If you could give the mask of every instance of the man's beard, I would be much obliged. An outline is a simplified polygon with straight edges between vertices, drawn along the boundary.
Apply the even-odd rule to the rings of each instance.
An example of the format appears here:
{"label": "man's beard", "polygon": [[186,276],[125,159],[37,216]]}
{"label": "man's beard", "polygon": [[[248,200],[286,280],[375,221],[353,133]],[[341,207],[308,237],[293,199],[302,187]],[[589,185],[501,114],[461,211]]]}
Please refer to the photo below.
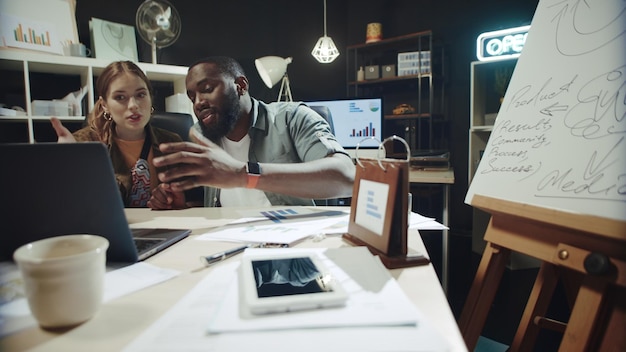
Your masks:
{"label": "man's beard", "polygon": [[227,95],[225,103],[221,106],[224,107],[218,111],[217,114],[219,118],[211,128],[207,127],[204,123],[200,123],[200,125],[203,135],[214,143],[219,144],[220,140],[230,132],[233,130],[239,118],[239,114],[241,109],[239,98],[239,96],[235,90],[233,90]]}

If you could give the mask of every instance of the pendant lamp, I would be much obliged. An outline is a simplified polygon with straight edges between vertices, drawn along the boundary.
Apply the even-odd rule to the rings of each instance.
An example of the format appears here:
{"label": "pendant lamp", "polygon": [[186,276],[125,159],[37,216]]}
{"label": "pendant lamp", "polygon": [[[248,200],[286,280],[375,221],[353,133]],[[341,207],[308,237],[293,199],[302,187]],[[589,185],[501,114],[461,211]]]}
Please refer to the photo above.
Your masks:
{"label": "pendant lamp", "polygon": [[326,24],[326,0],[324,0],[324,35],[318,39],[316,44],[311,53],[316,60],[321,63],[330,63],[336,59],[339,56],[339,52],[336,46],[331,37],[327,37]]}

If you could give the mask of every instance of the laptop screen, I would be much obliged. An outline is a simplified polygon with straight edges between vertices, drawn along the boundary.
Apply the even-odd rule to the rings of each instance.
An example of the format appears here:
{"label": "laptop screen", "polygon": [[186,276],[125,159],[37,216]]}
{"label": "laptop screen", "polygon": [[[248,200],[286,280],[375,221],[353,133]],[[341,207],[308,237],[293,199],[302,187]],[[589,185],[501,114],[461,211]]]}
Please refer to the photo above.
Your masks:
{"label": "laptop screen", "polygon": [[23,244],[47,237],[68,234],[94,234],[106,237],[110,243],[107,253],[107,262],[134,262],[138,259],[136,250],[124,211],[124,207],[117,184],[108,152],[105,146],[97,141],[85,143],[68,143],[0,144],[0,163],[8,171],[0,173],[0,184],[4,185],[3,200],[0,204],[0,217],[2,245],[0,251],[0,260],[11,260],[13,251]]}
{"label": "laptop screen", "polygon": [[372,141],[363,141],[370,136],[382,141],[383,110],[381,98],[369,98],[367,99],[351,99],[316,101],[312,101],[304,102],[309,106],[327,106],[331,113],[335,131],[335,135],[339,143],[346,149],[354,149],[360,143],[359,148],[373,148],[377,145]]}

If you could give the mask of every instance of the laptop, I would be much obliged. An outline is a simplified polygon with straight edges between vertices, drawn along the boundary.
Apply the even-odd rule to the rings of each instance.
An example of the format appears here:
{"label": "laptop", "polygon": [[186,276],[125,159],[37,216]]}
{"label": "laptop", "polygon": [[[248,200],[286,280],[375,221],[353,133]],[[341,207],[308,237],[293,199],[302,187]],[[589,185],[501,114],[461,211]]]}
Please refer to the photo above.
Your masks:
{"label": "laptop", "polygon": [[123,202],[116,181],[111,161],[105,146],[98,142],[81,143],[42,143],[28,144],[22,143],[0,144],[0,164],[2,168],[0,175],[0,184],[3,190],[0,202],[0,260],[12,260],[12,253],[21,245],[44,238],[67,234],[96,234],[107,238],[110,242],[107,254],[107,262],[132,263],[146,259],[188,236],[191,231],[176,229],[130,229],[125,215]]}

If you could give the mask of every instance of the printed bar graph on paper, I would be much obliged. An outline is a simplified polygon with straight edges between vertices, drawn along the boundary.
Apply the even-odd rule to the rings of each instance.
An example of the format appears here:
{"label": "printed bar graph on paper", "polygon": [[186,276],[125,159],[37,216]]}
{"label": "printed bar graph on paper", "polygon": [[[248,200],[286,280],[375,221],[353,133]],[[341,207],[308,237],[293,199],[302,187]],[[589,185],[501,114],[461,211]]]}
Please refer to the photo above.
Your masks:
{"label": "printed bar graph on paper", "polygon": [[14,36],[15,40],[19,42],[45,46],[50,46],[51,44],[49,31],[46,30],[41,33],[38,32],[32,28],[28,27],[25,33],[24,28],[20,22],[13,31]]}
{"label": "printed bar graph on paper", "polygon": [[290,209],[282,209],[267,211],[262,211],[261,214],[262,215],[266,217],[270,220],[278,223],[289,218],[289,216],[298,215],[298,211],[288,208]]}
{"label": "printed bar graph on paper", "polygon": [[368,126],[367,126],[361,130],[357,131],[358,130],[353,129],[349,137],[376,137],[376,129],[374,128],[372,123],[370,122]]}
{"label": "printed bar graph on paper", "polygon": [[[0,10],[0,37],[2,37],[2,46],[41,51],[56,54],[63,54],[63,43],[75,40],[71,36],[72,34],[61,31],[60,28],[63,27],[59,21],[52,20],[48,21],[44,20],[35,20],[21,16],[17,16],[5,13]],[[61,34],[63,39],[59,38]]]}
{"label": "printed bar graph on paper", "polygon": [[23,36],[23,32],[21,24],[20,23],[14,31],[14,36],[16,41],[24,41],[22,40]]}

